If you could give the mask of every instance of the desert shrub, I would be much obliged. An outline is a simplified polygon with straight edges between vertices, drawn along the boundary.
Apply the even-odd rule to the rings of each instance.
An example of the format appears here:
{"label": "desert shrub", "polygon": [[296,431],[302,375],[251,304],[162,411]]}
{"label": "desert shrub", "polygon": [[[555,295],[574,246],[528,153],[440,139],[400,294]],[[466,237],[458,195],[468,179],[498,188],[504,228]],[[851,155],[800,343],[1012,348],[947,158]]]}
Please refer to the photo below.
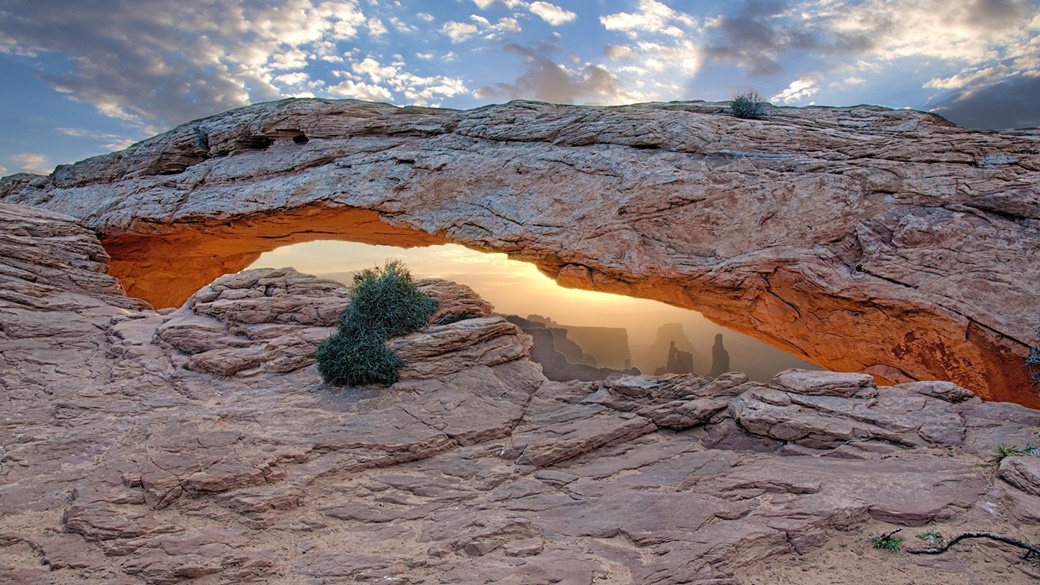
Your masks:
{"label": "desert shrub", "polygon": [[1040,447],[1036,447],[1029,443],[1023,448],[1014,445],[1001,443],[996,447],[994,455],[990,460],[991,463],[999,466],[1002,461],[1008,457],[1030,455],[1040,455]]}
{"label": "desert shrub", "polygon": [[899,551],[903,541],[901,537],[895,535],[898,530],[883,534],[879,533],[872,533],[868,535],[868,540],[874,548],[891,552],[895,552]]}
{"label": "desert shrub", "polygon": [[319,345],[317,356],[318,371],[325,383],[340,386],[352,386],[377,383],[388,386],[399,380],[397,370],[404,362],[384,345],[387,339],[418,331],[424,327],[437,307],[437,302],[419,291],[406,267],[400,261],[388,261],[384,267],[364,270],[355,275],[351,291],[351,302],[338,319],[336,332]]}
{"label": "desert shrub", "polygon": [[437,302],[419,291],[406,267],[400,261],[390,260],[383,268],[365,269],[354,276],[350,304],[339,317],[338,326],[341,331],[373,332],[386,339],[403,335],[422,329],[437,307]]}
{"label": "desert shrub", "polygon": [[353,386],[369,384],[391,385],[398,380],[397,368],[403,365],[403,361],[386,346],[383,338],[370,334],[361,334],[349,335],[342,332],[336,332],[320,344],[317,352],[318,371],[325,383],[340,386]]}
{"label": "desert shrub", "polygon": [[757,92],[751,91],[750,92],[739,94],[731,101],[731,111],[734,116],[744,119],[759,119],[765,116],[767,103],[761,97]]}

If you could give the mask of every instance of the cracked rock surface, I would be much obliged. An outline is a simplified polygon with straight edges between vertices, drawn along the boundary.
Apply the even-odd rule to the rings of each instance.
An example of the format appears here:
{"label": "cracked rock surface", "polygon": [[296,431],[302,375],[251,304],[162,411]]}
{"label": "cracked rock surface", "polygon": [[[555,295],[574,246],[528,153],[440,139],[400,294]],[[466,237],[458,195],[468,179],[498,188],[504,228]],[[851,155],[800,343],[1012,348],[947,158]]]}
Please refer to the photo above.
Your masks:
{"label": "cracked rock surface", "polygon": [[[1015,404],[985,402],[946,382],[918,382],[880,389],[866,376],[787,370],[766,386],[733,371],[714,379],[695,376],[617,376],[601,382],[549,382],[528,356],[530,340],[464,287],[436,280],[422,286],[460,316],[389,342],[409,363],[395,386],[340,389],[323,386],[313,364],[313,349],[350,297],[342,286],[284,269],[229,275],[202,289],[177,311],[159,313],[121,294],[94,235],[68,216],[0,204],[0,574],[2,583],[407,583],[728,584],[777,583],[785,570],[813,558],[871,560],[870,575],[891,583],[1027,583],[1037,578],[1036,566],[1011,550],[988,545],[948,552],[948,563],[862,549],[868,531],[983,530],[1040,542],[1040,469],[1029,455],[987,465],[997,445],[1035,442],[1040,413]],[[844,583],[835,564],[808,571],[801,583]],[[195,357],[223,349],[211,362],[250,363],[247,368],[196,367]]]}
{"label": "cracked rock surface", "polygon": [[[831,371],[868,372],[884,383],[948,379],[986,399],[1040,406],[1021,363],[1040,323],[1040,262],[1040,134],[1035,130],[1005,133],[964,130],[928,113],[863,106],[844,108],[772,108],[765,120],[741,120],[727,113],[725,104],[698,102],[590,107],[514,102],[466,111],[394,106],[346,100],[288,100],[254,105],[192,122],[121,151],[57,168],[48,178],[20,174],[0,179],[0,201],[38,206],[77,217],[101,236],[115,273],[130,294],[160,307],[175,307],[218,276],[244,269],[262,252],[297,241],[340,239],[405,247],[452,242],[532,262],[562,285],[649,298],[697,310],[719,324],[757,337]],[[198,369],[214,368],[217,362],[199,357]],[[233,367],[251,369],[254,355]]]}

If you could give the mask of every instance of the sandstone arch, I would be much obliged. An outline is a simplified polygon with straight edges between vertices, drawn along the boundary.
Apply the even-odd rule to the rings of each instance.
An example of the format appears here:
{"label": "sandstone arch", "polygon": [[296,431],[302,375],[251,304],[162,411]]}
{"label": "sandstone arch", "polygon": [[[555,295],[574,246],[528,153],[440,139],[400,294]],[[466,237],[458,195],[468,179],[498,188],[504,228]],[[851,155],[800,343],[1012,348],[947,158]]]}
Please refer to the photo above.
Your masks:
{"label": "sandstone arch", "polygon": [[131,293],[161,305],[172,305],[215,275],[245,266],[260,252],[287,243],[322,238],[408,245],[454,242],[532,262],[563,285],[651,298],[698,310],[719,323],[757,337],[832,370],[867,370],[885,382],[932,378],[953,380],[987,398],[1040,406],[1021,361],[1040,321],[1040,265],[1033,258],[1040,247],[1040,164],[1037,133],[987,133],[962,130],[928,114],[868,107],[837,109],[775,109],[765,121],[739,120],[723,113],[723,105],[697,102],[598,108],[519,102],[467,111],[405,108],[351,101],[289,100],[252,106],[187,124],[123,151],[59,168],[48,178],[17,175],[0,181],[1,200],[44,207],[79,217],[98,233],[113,259],[112,268]]}
{"label": "sandstone arch", "polygon": [[128,295],[146,300],[156,307],[177,307],[193,293],[220,276],[240,271],[250,265],[263,253],[287,245],[321,239],[345,239],[360,243],[413,247],[447,243],[447,240],[416,230],[391,226],[381,221],[377,212],[349,207],[334,208],[310,205],[275,214],[265,214],[224,220],[194,222],[154,228],[150,234],[128,233],[102,239],[102,244],[111,257],[110,273],[119,279]]}

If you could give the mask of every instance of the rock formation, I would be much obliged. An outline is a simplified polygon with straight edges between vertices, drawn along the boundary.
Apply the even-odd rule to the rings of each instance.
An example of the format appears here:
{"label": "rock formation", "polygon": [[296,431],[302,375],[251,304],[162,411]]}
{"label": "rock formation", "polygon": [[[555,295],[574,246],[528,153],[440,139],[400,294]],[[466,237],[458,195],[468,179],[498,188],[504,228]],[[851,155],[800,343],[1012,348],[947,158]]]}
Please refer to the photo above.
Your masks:
{"label": "rock formation", "polygon": [[627,329],[620,327],[608,327],[559,325],[566,330],[568,337],[580,346],[582,350],[594,359],[597,365],[617,369],[627,369],[632,367],[632,358]]}
{"label": "rock formation", "polygon": [[560,324],[550,317],[532,314],[524,321],[543,324],[552,332],[556,349],[562,353],[573,363],[584,363],[594,366],[602,366],[619,370],[632,368],[632,357],[628,339],[628,330],[622,327],[580,326]]}
{"label": "rock formation", "polygon": [[701,354],[695,349],[687,336],[681,323],[664,323],[658,327],[654,342],[649,348],[640,363],[645,365],[643,371],[652,372],[659,370],[663,372],[668,371],[668,362],[673,347],[679,350],[690,354],[690,358],[693,363],[689,372],[695,372],[697,363],[704,364],[705,360]]}
{"label": "rock formation", "polygon": [[872,107],[774,109],[766,120],[740,120],[725,113],[722,104],[695,102],[597,108],[518,102],[466,111],[408,108],[351,101],[289,100],[252,106],[190,123],[119,152],[60,167],[49,177],[17,175],[0,180],[0,200],[72,214],[97,233],[112,258],[111,269],[130,294],[162,307],[176,306],[215,277],[244,268],[258,253],[298,241],[337,238],[402,246],[454,242],[532,262],[562,285],[644,297],[698,310],[713,321],[757,337],[831,370],[866,371],[887,383],[936,378],[954,381],[988,398],[1040,405],[1021,364],[1040,321],[1040,264],[1034,261],[1040,242],[1040,163],[1036,132],[998,133],[963,130],[934,115]]}
{"label": "rock formation", "polygon": [[555,381],[581,380],[585,381],[602,380],[613,374],[640,374],[639,370],[634,368],[622,370],[606,367],[597,367],[595,360],[589,363],[589,356],[583,352],[582,348],[567,338],[568,329],[547,326],[544,320],[534,321],[512,315],[505,318],[519,327],[532,338],[534,344],[530,355],[531,359],[540,365],[547,379]]}
{"label": "rock formation", "polygon": [[[531,340],[464,287],[428,280],[423,289],[441,300],[442,315],[423,331],[389,341],[407,363],[401,381],[389,388],[325,388],[308,356],[349,295],[331,282],[280,269],[225,276],[196,292],[179,310],[157,312],[121,294],[99,242],[81,223],[50,211],[0,205],[0,574],[4,583],[450,583],[773,583],[784,570],[806,568],[800,583],[833,583],[842,563],[865,563],[872,581],[929,583],[984,582],[1027,583],[1038,577],[1035,564],[1002,546],[957,547],[944,562],[873,551],[864,544],[866,533],[903,527],[905,532],[983,530],[1040,542],[1040,472],[1034,456],[1008,457],[997,467],[986,465],[998,445],[1034,441],[1040,413],[1014,404],[984,402],[950,382],[915,382],[879,390],[869,375],[788,370],[764,386],[732,371],[712,380],[696,376],[619,376],[597,382],[550,383],[527,357]],[[803,564],[823,557],[828,565]]]}
{"label": "rock formation", "polygon": [[692,353],[680,350],[676,345],[676,341],[671,340],[665,366],[658,368],[655,372],[656,376],[669,373],[674,374],[683,374],[694,373],[694,365]]}
{"label": "rock formation", "polygon": [[723,334],[719,333],[715,337],[712,349],[712,365],[710,375],[713,377],[717,377],[730,370],[729,354],[723,343]]}

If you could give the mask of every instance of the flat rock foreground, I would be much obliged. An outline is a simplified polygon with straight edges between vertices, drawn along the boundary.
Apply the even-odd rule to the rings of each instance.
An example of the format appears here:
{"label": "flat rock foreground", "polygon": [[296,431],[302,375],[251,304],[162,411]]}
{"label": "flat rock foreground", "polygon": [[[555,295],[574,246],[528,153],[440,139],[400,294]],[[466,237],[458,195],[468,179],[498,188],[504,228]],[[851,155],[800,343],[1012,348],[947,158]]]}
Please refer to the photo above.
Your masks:
{"label": "flat rock foreground", "polygon": [[61,167],[48,177],[21,174],[0,179],[0,201],[44,208],[77,217],[98,234],[127,293],[159,307],[175,307],[214,278],[246,268],[262,252],[301,240],[338,239],[407,247],[452,242],[531,262],[562,285],[649,298],[700,311],[715,322],[766,341],[828,370],[871,373],[880,383],[951,380],[982,397],[1040,408],[1023,362],[1040,324],[1040,131],[982,132],[957,128],[936,115],[864,106],[849,108],[771,108],[766,120],[738,120],[717,103],[689,102],[600,108],[517,102],[464,111],[394,106],[353,101],[289,100],[250,106],[186,124],[124,150]]}
{"label": "flat rock foreground", "polygon": [[920,556],[874,549],[867,535],[899,529],[911,548],[932,529],[950,537],[966,531],[985,531],[1037,544],[1040,540],[1040,457],[1013,455],[991,464],[999,445],[1036,444],[1040,412],[1015,404],[982,401],[951,382],[916,382],[878,389],[869,375],[788,370],[764,386],[732,371],[713,379],[694,376],[617,376],[601,382],[551,383],[529,359],[531,340],[465,287],[444,281],[421,281],[421,288],[441,303],[432,321],[451,321],[390,342],[407,363],[392,388],[333,389],[322,385],[313,362],[317,343],[327,335],[350,296],[340,284],[286,270],[260,270],[224,276],[192,295],[181,308],[157,311],[126,295],[107,271],[108,256],[91,230],[69,216],[0,203],[0,583],[509,583],[513,584],[1026,583],[1040,577],[1040,565],[1013,546],[990,540],[964,540],[940,556]]}

